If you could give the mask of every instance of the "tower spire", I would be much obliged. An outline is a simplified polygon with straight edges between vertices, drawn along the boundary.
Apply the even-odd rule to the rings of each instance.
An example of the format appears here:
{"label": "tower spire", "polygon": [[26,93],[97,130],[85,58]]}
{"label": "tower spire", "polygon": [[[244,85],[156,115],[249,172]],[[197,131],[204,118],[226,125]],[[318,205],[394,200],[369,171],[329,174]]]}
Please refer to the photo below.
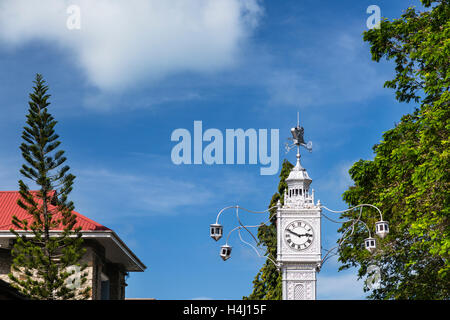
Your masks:
{"label": "tower spire", "polygon": [[321,207],[314,202],[314,190],[309,191],[312,180],[300,162],[300,146],[311,152],[312,142],[306,143],[304,139],[304,128],[300,126],[299,111],[297,117],[297,126],[291,129],[292,138],[288,139],[293,142],[286,145],[287,152],[295,147],[297,163],[285,180],[287,186],[285,189],[283,206],[278,207],[277,214],[277,261],[281,264],[282,284],[282,296],[284,300],[316,299],[316,274],[321,262],[321,222]]}
{"label": "tower spire", "polygon": [[299,169],[303,167],[301,165],[300,162],[300,156],[301,158],[300,151],[300,146],[297,146],[297,152],[296,156],[297,160],[296,165],[295,167]]}
{"label": "tower spire", "polygon": [[304,138],[304,128],[299,125],[299,111],[297,114],[297,126],[291,130],[293,145],[297,147],[296,161],[296,165],[291,171],[287,179],[286,178],[287,188],[285,198],[285,204],[290,207],[299,207],[303,208],[312,206],[314,203],[313,195],[309,191],[309,187],[312,181],[305,168],[302,167],[300,160],[301,156],[300,151],[300,145],[311,151],[311,143],[306,144]]}

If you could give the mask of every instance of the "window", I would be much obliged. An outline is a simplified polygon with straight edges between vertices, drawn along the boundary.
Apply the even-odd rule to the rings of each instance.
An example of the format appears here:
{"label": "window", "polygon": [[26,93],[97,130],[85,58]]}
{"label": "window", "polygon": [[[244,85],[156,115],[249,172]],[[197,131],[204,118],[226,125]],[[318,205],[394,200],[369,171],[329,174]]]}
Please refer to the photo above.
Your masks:
{"label": "window", "polygon": [[101,300],[109,300],[110,298],[110,284],[109,277],[105,274],[102,271],[101,276]]}

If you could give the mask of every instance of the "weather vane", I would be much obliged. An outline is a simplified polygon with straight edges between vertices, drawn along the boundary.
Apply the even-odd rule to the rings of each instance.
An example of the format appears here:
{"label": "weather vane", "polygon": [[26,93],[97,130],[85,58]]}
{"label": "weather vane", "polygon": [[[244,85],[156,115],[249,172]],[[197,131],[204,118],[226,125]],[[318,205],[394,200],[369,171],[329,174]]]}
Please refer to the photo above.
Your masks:
{"label": "weather vane", "polygon": [[312,143],[310,140],[307,144],[304,139],[304,128],[299,126],[299,113],[297,113],[297,125],[295,128],[291,128],[292,139],[291,137],[287,139],[293,142],[292,144],[286,143],[285,145],[286,153],[287,153],[293,148],[297,145],[298,151],[301,145],[302,146],[306,148],[309,152],[312,152]]}

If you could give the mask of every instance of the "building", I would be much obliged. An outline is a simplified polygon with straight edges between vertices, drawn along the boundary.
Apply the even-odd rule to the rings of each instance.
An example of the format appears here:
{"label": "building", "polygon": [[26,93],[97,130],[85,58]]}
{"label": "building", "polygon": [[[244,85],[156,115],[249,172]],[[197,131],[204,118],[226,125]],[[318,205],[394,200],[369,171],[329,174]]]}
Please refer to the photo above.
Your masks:
{"label": "building", "polygon": [[[88,284],[91,288],[91,299],[96,300],[121,300],[125,299],[126,278],[129,272],[142,272],[147,268],[118,236],[114,231],[74,211],[73,213],[77,216],[77,223],[74,227],[81,227],[82,238],[84,239],[84,245],[87,250],[81,262],[87,262]],[[11,250],[16,236],[9,229],[18,230],[11,222],[14,214],[20,219],[31,217],[26,211],[17,205],[20,195],[18,191],[0,191],[0,280],[9,281],[8,275],[11,271],[11,265],[12,261]],[[61,230],[52,230],[52,232],[57,232]]]}
{"label": "building", "polygon": [[322,262],[321,255],[321,207],[320,200],[315,204],[314,190],[309,191],[312,180],[300,162],[300,145],[310,150],[310,146],[306,145],[303,137],[304,129],[297,124],[296,128],[291,129],[293,136],[294,143],[297,147],[297,163],[285,180],[287,185],[284,195],[284,206],[278,201],[277,220],[277,261],[281,264],[282,284],[282,294],[283,300],[316,300],[316,274],[319,270]]}

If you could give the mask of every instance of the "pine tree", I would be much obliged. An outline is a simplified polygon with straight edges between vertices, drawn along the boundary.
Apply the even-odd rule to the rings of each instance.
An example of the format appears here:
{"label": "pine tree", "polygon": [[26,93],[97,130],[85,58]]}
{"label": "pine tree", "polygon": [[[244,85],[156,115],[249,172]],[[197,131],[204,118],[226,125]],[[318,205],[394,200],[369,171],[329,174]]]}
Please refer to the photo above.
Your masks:
{"label": "pine tree", "polygon": [[[74,228],[76,221],[76,216],[73,212],[75,204],[67,199],[71,191],[75,176],[69,173],[69,166],[65,165],[64,151],[58,149],[60,142],[54,128],[57,122],[48,111],[49,99],[48,89],[41,75],[37,74],[35,80],[34,92],[29,95],[30,99],[26,124],[22,136],[23,142],[20,147],[21,152],[25,162],[22,166],[20,173],[40,188],[36,191],[30,191],[25,181],[19,180],[20,194],[18,205],[26,211],[29,217],[21,220],[14,216],[12,222],[18,230],[10,229],[17,237],[11,253],[13,258],[12,270],[9,276],[12,285],[30,298],[51,300],[60,299],[87,298],[91,289],[85,285],[87,279],[86,264],[81,265],[80,260],[85,252],[81,236],[80,227]],[[75,281],[80,282],[79,288],[74,287]],[[77,268],[81,271],[79,275],[75,274]],[[63,231],[53,231],[57,229]]]}
{"label": "pine tree", "polygon": [[[243,297],[244,300],[282,300],[282,287],[281,274],[270,260],[267,260],[256,276],[253,282],[253,292],[247,297]],[[266,256],[269,256],[276,261],[277,251],[277,237],[276,214],[275,216],[276,209],[272,209],[270,213],[271,217],[270,225],[263,225],[258,228],[258,233],[259,245],[265,246],[266,250]],[[269,205],[269,208],[276,206],[279,200],[283,206],[284,202],[284,192],[287,187],[287,185],[285,181],[293,167],[291,163],[286,160],[283,163],[280,175],[280,181],[278,187],[278,191],[273,195]]]}

